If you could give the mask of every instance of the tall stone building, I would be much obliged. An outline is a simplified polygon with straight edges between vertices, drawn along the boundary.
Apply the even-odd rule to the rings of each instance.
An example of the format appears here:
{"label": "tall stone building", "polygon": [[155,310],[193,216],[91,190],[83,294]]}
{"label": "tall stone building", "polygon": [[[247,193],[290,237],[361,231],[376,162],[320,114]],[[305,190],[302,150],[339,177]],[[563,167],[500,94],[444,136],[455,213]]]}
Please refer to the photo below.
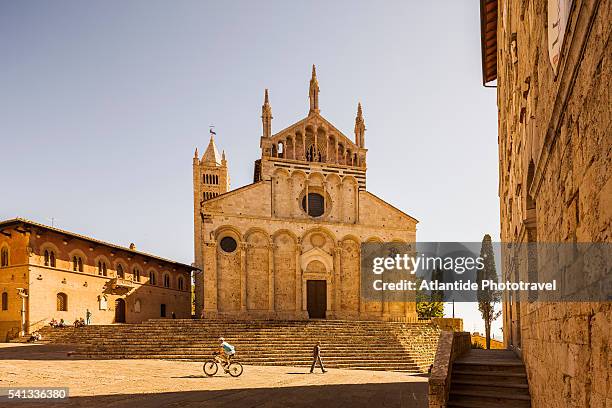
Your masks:
{"label": "tall stone building", "polygon": [[[483,68],[484,83],[497,80],[497,101],[499,113],[499,186],[502,241],[524,243],[612,243],[612,143],[610,90],[611,28],[610,2],[605,0],[551,0],[538,2],[519,0],[481,0]],[[521,355],[526,365],[533,407],[612,407],[611,367],[612,315],[610,302],[587,303],[547,302],[519,299],[512,293],[506,293],[503,308],[504,341]],[[535,251],[526,261],[517,265],[513,256],[505,257],[506,280],[549,280],[551,271]],[[566,283],[589,278],[583,266],[564,265],[564,269],[552,271]]]}
{"label": "tall stone building", "polygon": [[255,162],[253,183],[234,190],[229,189],[228,165],[224,155],[220,157],[212,136],[204,155],[199,159],[197,150],[193,160],[195,259],[202,272],[196,276],[196,310],[206,318],[271,319],[295,319],[318,318],[394,320],[409,321],[416,319],[415,303],[375,301],[365,302],[360,298],[360,243],[365,242],[395,241],[407,243],[415,241],[417,220],[389,204],[366,190],[366,170],[365,125],[361,105],[358,105],[353,141],[320,114],[318,80],[313,66],[309,89],[310,108],[306,117],[277,133],[272,133],[272,110],[267,89],[262,110],[263,134],[260,139],[261,157]]}

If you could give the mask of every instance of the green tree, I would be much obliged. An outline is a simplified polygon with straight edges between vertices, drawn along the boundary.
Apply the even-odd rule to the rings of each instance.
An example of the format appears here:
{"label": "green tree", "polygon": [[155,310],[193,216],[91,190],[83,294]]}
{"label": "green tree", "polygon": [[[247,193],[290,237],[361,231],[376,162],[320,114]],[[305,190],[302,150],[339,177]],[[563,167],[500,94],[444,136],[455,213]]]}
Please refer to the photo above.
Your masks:
{"label": "green tree", "polygon": [[[443,295],[441,291],[433,291],[429,294],[423,291],[417,290],[416,297],[416,308],[419,319],[429,319],[437,317],[444,317],[444,310]],[[417,278],[417,289],[421,284],[422,278]],[[437,279],[437,272],[440,272],[435,270],[433,279]]]}
{"label": "green tree", "polygon": [[481,282],[487,280],[498,282],[498,277],[496,269],[491,238],[489,234],[485,234],[482,241],[480,255],[483,260],[484,267],[477,272],[477,279],[479,284],[479,288],[477,294],[478,304],[478,308],[481,313],[485,326],[486,348],[490,350],[491,332],[491,323],[501,315],[501,311],[495,311],[495,305],[501,302],[501,292],[498,290],[486,289],[482,289]]}

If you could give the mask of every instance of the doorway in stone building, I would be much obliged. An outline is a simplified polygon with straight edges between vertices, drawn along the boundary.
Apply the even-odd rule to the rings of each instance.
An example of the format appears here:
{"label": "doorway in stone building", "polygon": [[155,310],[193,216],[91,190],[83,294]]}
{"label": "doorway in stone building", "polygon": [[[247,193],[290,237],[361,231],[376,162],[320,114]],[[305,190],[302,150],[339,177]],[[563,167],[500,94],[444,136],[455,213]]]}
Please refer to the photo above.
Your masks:
{"label": "doorway in stone building", "polygon": [[121,298],[119,298],[115,300],[115,323],[125,323],[126,321],[126,309],[125,300]]}
{"label": "doorway in stone building", "polygon": [[326,318],[327,300],[327,285],[325,280],[307,280],[307,309],[309,318],[313,319],[317,318],[322,319]]}

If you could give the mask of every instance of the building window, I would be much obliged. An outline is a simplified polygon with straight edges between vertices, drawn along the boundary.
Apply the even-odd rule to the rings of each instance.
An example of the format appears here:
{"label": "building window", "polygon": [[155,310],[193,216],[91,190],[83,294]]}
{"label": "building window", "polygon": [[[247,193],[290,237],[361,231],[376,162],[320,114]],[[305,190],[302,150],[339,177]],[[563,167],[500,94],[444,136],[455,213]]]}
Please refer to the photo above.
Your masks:
{"label": "building window", "polygon": [[98,275],[103,276],[107,276],[107,267],[106,262],[102,261],[99,261],[98,264]]}
{"label": "building window", "polygon": [[51,250],[45,250],[44,253],[44,265],[46,266],[55,267],[56,265],[56,260],[55,253]]}
{"label": "building window", "polygon": [[117,276],[120,278],[125,278],[125,275],[124,270],[121,264],[117,265]]}
{"label": "building window", "polygon": [[134,312],[136,313],[140,313],[141,311],[141,303],[140,299],[136,299],[136,300],[134,304]]}
{"label": "building window", "polygon": [[78,256],[73,256],[72,262],[73,264],[73,271],[76,271],[83,272],[83,265],[82,258]]}
{"label": "building window", "polygon": [[2,295],[1,304],[2,302],[2,311],[7,311],[8,309],[8,294],[7,292],[3,292]]}
{"label": "building window", "polygon": [[178,289],[180,290],[184,290],[184,281],[182,277],[179,277],[178,282]]}
{"label": "building window", "polygon": [[134,268],[133,271],[133,280],[136,282],[140,282],[141,274],[139,269],[138,268]]}
{"label": "building window", "polygon": [[66,294],[61,292],[57,294],[57,311],[67,311],[68,309],[68,299]]}
{"label": "building window", "polygon": [[164,281],[164,287],[169,288],[170,288],[170,276],[167,274],[165,274],[163,279]]}
{"label": "building window", "polygon": [[310,193],[302,199],[302,206],[305,211],[312,217],[318,217],[324,214],[325,206],[325,202],[324,198],[321,194],[315,193]]}
{"label": "building window", "polygon": [[98,296],[99,306],[99,310],[107,310],[108,308],[108,301],[106,296],[102,295],[103,296]]}
{"label": "building window", "polygon": [[8,267],[9,265],[9,253],[8,248],[5,247],[0,250],[0,267]]}
{"label": "building window", "polygon": [[237,247],[237,243],[235,239],[231,237],[228,236],[221,239],[220,244],[222,250],[227,253],[231,253],[235,251]]}
{"label": "building window", "polygon": [[154,285],[156,285],[156,276],[155,272],[151,271],[149,273],[149,284]]}

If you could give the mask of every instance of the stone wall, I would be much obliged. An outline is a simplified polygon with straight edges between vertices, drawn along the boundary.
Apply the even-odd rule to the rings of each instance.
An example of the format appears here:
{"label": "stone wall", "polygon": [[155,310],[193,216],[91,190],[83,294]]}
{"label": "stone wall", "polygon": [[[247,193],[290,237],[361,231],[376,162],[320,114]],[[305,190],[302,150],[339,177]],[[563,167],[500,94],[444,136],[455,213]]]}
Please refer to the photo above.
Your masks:
{"label": "stone wall", "polygon": [[[503,242],[611,242],[612,202],[612,153],[610,88],[611,24],[609,1],[573,0],[557,73],[548,60],[547,3],[509,0],[498,2],[498,82],[501,238]],[[504,329],[506,345],[520,349],[527,370],[533,407],[604,407],[612,405],[612,388],[610,384],[610,355],[612,309],[610,303],[551,303],[518,301],[506,294],[504,306]],[[508,279],[529,278],[528,273],[509,258],[504,260]],[[540,262],[535,271],[544,269]]]}
{"label": "stone wall", "polygon": [[468,351],[471,347],[470,334],[465,332],[442,331],[440,335],[432,369],[430,373],[428,397],[429,401],[429,408],[445,408],[447,404],[451,383],[452,365],[455,360]]}

